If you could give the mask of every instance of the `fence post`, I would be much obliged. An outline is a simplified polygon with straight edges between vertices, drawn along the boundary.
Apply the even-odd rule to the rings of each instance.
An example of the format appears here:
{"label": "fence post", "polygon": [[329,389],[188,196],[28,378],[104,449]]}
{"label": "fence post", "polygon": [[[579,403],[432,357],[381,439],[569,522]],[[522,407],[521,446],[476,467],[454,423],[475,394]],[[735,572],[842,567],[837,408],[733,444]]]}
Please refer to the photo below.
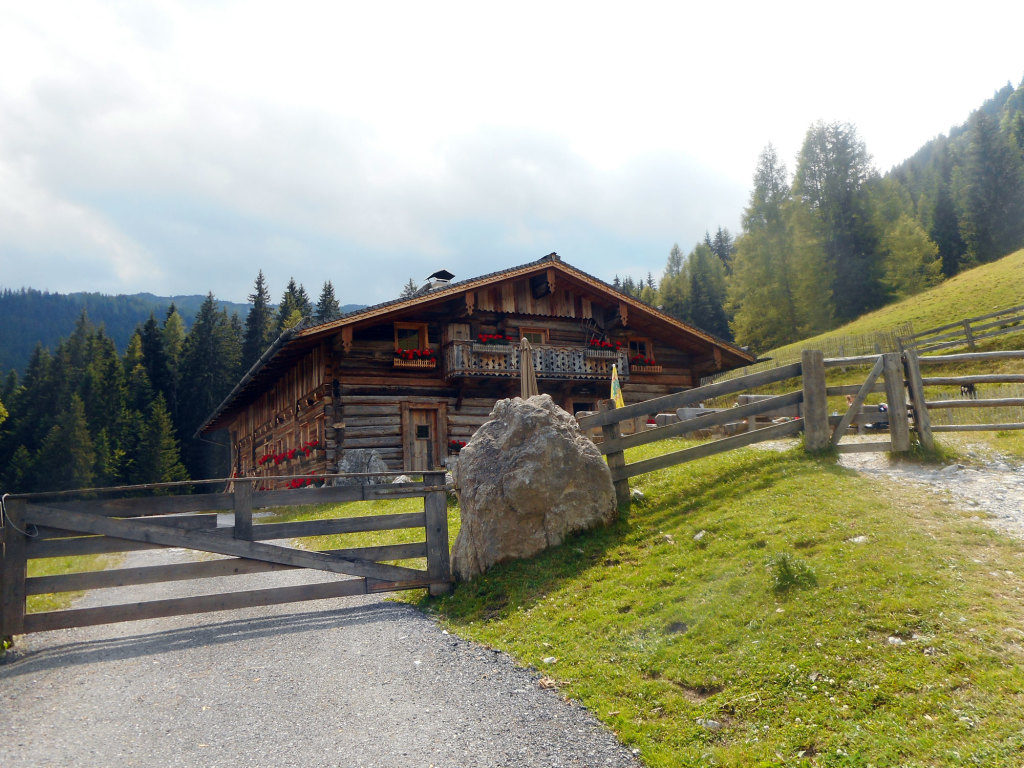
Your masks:
{"label": "fence post", "polygon": [[25,583],[27,571],[25,512],[26,501],[8,498],[3,504],[3,554],[0,577],[0,642],[10,642],[15,634],[23,634],[26,603],[26,594]]}
{"label": "fence post", "polygon": [[[624,452],[621,450],[617,452],[606,454],[606,459],[613,476],[613,484],[616,496],[616,504],[618,508],[628,507],[631,501],[628,478],[619,480],[614,478],[617,470],[626,467]],[[618,422],[602,425],[602,432],[603,442],[608,443],[618,439],[620,435],[620,430]],[[599,411],[614,410],[616,406],[613,400],[603,400],[598,405]]]}
{"label": "fence post", "polygon": [[824,355],[820,350],[804,349],[801,354],[803,390],[803,404],[802,413],[804,422],[805,442],[806,450],[812,452],[826,450],[830,445],[824,361]]}
{"label": "fence post", "polygon": [[908,452],[910,448],[908,417],[904,384],[903,369],[897,353],[885,353],[883,357],[883,371],[886,393],[892,452]]}
{"label": "fence post", "polygon": [[432,581],[444,583],[434,583],[429,586],[429,593],[434,596],[448,594],[452,591],[448,533],[447,504],[447,493],[444,489],[446,475],[442,472],[428,472],[423,475],[424,486],[440,486],[441,490],[427,492],[424,497],[425,529],[427,552],[427,568],[428,576]]}
{"label": "fence post", "polygon": [[253,481],[243,478],[237,478],[233,484],[233,495],[234,515],[233,538],[251,541],[253,533],[252,514]]}
{"label": "fence post", "polygon": [[976,348],[974,339],[969,318],[962,321],[966,339],[969,350],[974,351]]}
{"label": "fence post", "polygon": [[917,351],[913,349],[906,349],[903,354],[904,365],[914,413],[914,422],[919,442],[924,449],[929,451],[934,450],[935,445],[931,430],[930,415],[925,404],[925,398]]}

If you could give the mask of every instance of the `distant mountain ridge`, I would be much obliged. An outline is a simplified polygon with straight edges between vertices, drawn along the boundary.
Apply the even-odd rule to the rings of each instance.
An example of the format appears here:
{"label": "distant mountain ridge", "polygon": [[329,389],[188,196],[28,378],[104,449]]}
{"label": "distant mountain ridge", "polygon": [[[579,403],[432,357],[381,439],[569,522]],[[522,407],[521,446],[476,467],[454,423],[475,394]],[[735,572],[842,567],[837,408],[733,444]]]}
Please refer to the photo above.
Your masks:
{"label": "distant mountain ridge", "polygon": [[[122,352],[137,326],[145,322],[152,312],[161,322],[173,302],[189,329],[206,295],[183,295],[163,297],[148,293],[110,295],[87,292],[65,294],[45,292],[29,288],[0,290],[0,373],[13,369],[22,372],[37,344],[51,348],[71,333],[83,309],[92,323],[104,326],[106,333]],[[250,308],[248,304],[217,300],[218,307],[244,320]],[[341,307],[343,313],[357,309],[364,305],[348,304]]]}

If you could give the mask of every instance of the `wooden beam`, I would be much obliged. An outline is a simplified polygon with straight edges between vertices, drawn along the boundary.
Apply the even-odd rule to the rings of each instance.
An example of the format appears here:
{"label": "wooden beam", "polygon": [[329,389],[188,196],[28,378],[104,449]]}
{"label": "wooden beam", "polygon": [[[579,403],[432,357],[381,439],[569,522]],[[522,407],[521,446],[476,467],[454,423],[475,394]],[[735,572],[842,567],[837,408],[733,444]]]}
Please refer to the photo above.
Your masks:
{"label": "wooden beam", "polygon": [[600,412],[578,419],[581,429],[589,429],[654,413],[670,411],[707,399],[728,395],[772,383],[800,376],[802,363],[794,363],[785,366],[711,384],[615,409]]}
{"label": "wooden beam", "polygon": [[920,380],[924,386],[974,384],[1003,383],[1024,383],[1024,374],[985,374],[981,375],[972,375],[941,377],[924,377]]}
{"label": "wooden beam", "polygon": [[598,447],[603,454],[625,450],[665,439],[732,422],[741,419],[800,403],[803,397],[802,390],[739,406],[651,429],[646,429],[634,434],[603,441]]}
{"label": "wooden beam", "polygon": [[805,433],[805,446],[808,451],[820,451],[829,447],[831,435],[829,430],[826,392],[824,359],[822,351],[805,349],[802,353],[803,393],[803,417]]}
{"label": "wooden beam", "polygon": [[912,404],[915,429],[920,445],[927,450],[934,450],[935,445],[932,433],[930,416],[926,404],[924,389],[919,363],[919,356],[913,348],[906,350],[903,355],[904,368]]}
{"label": "wooden beam", "polygon": [[4,517],[0,531],[3,535],[2,558],[0,562],[0,642],[10,642],[13,636],[24,632],[27,564],[26,543],[26,527],[25,512],[27,505],[24,500],[14,499],[5,499],[2,508]]}
{"label": "wooden beam", "polygon": [[231,539],[213,532],[178,530],[137,520],[122,520],[98,517],[84,513],[32,505],[26,512],[26,521],[89,533],[100,534],[150,544],[191,549],[331,572],[340,574],[366,577],[388,581],[399,581],[407,577],[409,570],[393,566],[339,558],[272,545]]}
{"label": "wooden beam", "polygon": [[[424,508],[427,556],[427,572],[433,583],[429,589],[431,595],[450,594],[452,577],[449,554],[447,506],[447,493],[443,491],[436,491],[427,495],[424,500]],[[444,473],[429,473],[424,475],[424,479],[432,484],[444,484]]]}
{"label": "wooden beam", "polygon": [[794,420],[794,421],[778,424],[707,443],[627,465],[617,470],[613,470],[613,479],[625,479],[737,448],[773,439],[777,439],[798,433],[804,426],[804,420]]}
{"label": "wooden beam", "polygon": [[951,400],[929,401],[925,403],[926,407],[930,409],[946,409],[969,408],[978,407],[982,408],[997,407],[1019,407],[1024,406],[1024,398],[1004,398],[1002,399],[961,399]]}
{"label": "wooden beam", "polygon": [[341,330],[341,346],[345,354],[349,354],[352,350],[353,338],[353,327],[350,325],[344,325]]}
{"label": "wooden beam", "polygon": [[[55,593],[207,578],[215,578],[283,570],[295,570],[295,566],[291,566],[241,558],[227,558],[212,560],[54,575],[50,576],[30,577],[26,580],[26,594],[30,595]],[[361,559],[375,562],[426,557],[426,544],[421,542],[406,544],[388,545],[323,551],[323,553],[354,559]]]}
{"label": "wooden beam", "polygon": [[[619,315],[623,327],[628,327],[629,323],[629,311],[628,306],[626,303],[619,301]],[[720,353],[717,347],[715,347],[715,351]]]}
{"label": "wooden beam", "polygon": [[907,452],[910,448],[909,428],[904,379],[904,372],[899,353],[885,353],[883,357],[883,374],[885,378],[887,393],[887,406],[889,415],[890,435],[893,452]]}
{"label": "wooden beam", "polygon": [[151,601],[109,606],[29,614],[26,618],[25,632],[35,632],[102,624],[252,607],[365,594],[368,590],[366,579],[358,578],[315,584]]}
{"label": "wooden beam", "polygon": [[1001,431],[1024,430],[1024,423],[1016,423],[988,424],[956,425],[932,425],[932,432],[959,432],[982,431]]}
{"label": "wooden beam", "polygon": [[865,380],[858,390],[852,402],[847,409],[840,422],[833,431],[831,442],[833,446],[837,445],[856,414],[859,413],[866,397],[872,390],[874,384],[883,369],[883,359],[879,357]]}
{"label": "wooden beam", "polygon": [[253,485],[251,481],[244,479],[238,479],[234,484],[234,517],[233,534],[237,539],[251,540],[253,527],[252,516],[252,510]]}

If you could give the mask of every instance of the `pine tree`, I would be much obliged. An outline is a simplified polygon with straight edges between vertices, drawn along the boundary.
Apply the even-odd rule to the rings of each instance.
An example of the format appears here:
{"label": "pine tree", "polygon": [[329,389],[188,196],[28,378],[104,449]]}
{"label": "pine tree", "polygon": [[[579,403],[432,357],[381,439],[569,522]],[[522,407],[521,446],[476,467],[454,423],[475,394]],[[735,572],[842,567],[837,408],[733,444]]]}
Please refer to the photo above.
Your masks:
{"label": "pine tree", "polygon": [[340,306],[335,296],[334,288],[330,280],[326,280],[324,284],[315,311],[315,318],[318,323],[326,323],[337,319],[341,316]]}
{"label": "pine tree", "polygon": [[165,394],[170,384],[170,376],[167,355],[164,346],[163,331],[152,312],[139,331],[143,357],[143,364],[150,382],[155,390]]}
{"label": "pine tree", "polygon": [[295,279],[291,277],[278,307],[277,318],[277,330],[278,334],[289,328],[293,327],[306,318],[311,317],[313,313],[308,297],[303,287],[296,284]]}
{"label": "pine tree", "polygon": [[174,429],[163,398],[158,395],[153,401],[146,418],[135,466],[135,483],[155,483],[183,481],[188,479],[188,475],[179,458],[178,443],[174,435]]}
{"label": "pine tree", "polygon": [[725,268],[709,246],[700,243],[689,256],[687,270],[690,288],[685,319],[692,324],[724,339],[731,339],[731,334],[724,306],[726,294],[725,285]]}
{"label": "pine tree", "polygon": [[162,332],[167,364],[168,381],[167,386],[162,389],[172,421],[176,423],[178,418],[181,381],[181,361],[185,337],[184,322],[175,305],[171,303],[163,324]]}
{"label": "pine tree", "polygon": [[236,316],[232,320],[223,309],[218,311],[212,292],[202,304],[184,344],[182,360],[182,383],[181,416],[176,430],[185,442],[182,449],[184,463],[191,477],[223,476],[227,471],[228,458],[223,449],[189,438],[207,417],[211,415],[235,385],[240,374],[239,367],[241,352],[241,326]]}
{"label": "pine tree", "polygon": [[415,296],[418,291],[418,288],[413,278],[409,278],[408,282],[404,286],[400,294],[399,298],[404,299]]}
{"label": "pine tree", "polygon": [[19,445],[13,452],[0,478],[0,484],[6,492],[23,493],[34,490],[33,480],[35,472],[34,461],[30,452],[24,445]]}
{"label": "pine tree", "polygon": [[969,137],[962,174],[958,176],[961,233],[966,244],[969,257],[983,263],[1005,255],[1019,245],[1024,237],[1024,173],[1020,156],[1000,131],[995,121],[980,109],[972,115],[969,124]]}
{"label": "pine tree", "polygon": [[261,269],[255,279],[254,292],[247,297],[252,306],[246,318],[241,357],[243,369],[248,370],[260,357],[272,342],[274,337],[275,323],[273,312],[270,305],[270,293]]}
{"label": "pine tree", "polygon": [[831,292],[836,320],[848,321],[879,305],[884,299],[880,278],[881,273],[870,196],[865,184],[878,175],[870,163],[870,157],[852,125],[836,123],[826,125],[820,122],[809,128],[800,152],[793,184],[794,197],[803,209],[802,215],[793,220],[804,229],[801,233],[803,243],[813,247],[806,250],[805,254],[824,254],[824,263],[816,267],[819,272],[826,272],[832,277]]}
{"label": "pine tree", "polygon": [[73,395],[70,402],[44,440],[35,461],[35,485],[42,490],[69,490],[89,487],[94,483],[96,456],[86,422],[84,407],[78,395]]}

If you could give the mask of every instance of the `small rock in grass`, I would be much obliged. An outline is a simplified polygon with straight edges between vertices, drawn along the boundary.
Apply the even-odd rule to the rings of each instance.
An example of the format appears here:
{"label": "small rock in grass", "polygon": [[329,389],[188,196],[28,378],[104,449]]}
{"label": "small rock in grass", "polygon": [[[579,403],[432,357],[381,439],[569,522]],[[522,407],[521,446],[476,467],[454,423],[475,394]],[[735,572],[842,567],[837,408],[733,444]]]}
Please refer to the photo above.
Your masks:
{"label": "small rock in grass", "polygon": [[709,730],[716,731],[720,730],[722,727],[721,723],[713,719],[701,718],[696,719],[697,724]]}
{"label": "small rock in grass", "polygon": [[557,657],[549,656],[542,659],[542,663],[549,665],[557,663],[558,660]]}
{"label": "small rock in grass", "polygon": [[847,539],[847,543],[858,544],[862,544],[868,542],[868,537],[865,535],[860,535]]}
{"label": "small rock in grass", "polygon": [[702,529],[692,537],[694,541],[700,541],[707,535],[707,531]]}
{"label": "small rock in grass", "polygon": [[890,645],[896,646],[900,646],[905,645],[905,641],[897,636],[890,636],[887,640]]}

